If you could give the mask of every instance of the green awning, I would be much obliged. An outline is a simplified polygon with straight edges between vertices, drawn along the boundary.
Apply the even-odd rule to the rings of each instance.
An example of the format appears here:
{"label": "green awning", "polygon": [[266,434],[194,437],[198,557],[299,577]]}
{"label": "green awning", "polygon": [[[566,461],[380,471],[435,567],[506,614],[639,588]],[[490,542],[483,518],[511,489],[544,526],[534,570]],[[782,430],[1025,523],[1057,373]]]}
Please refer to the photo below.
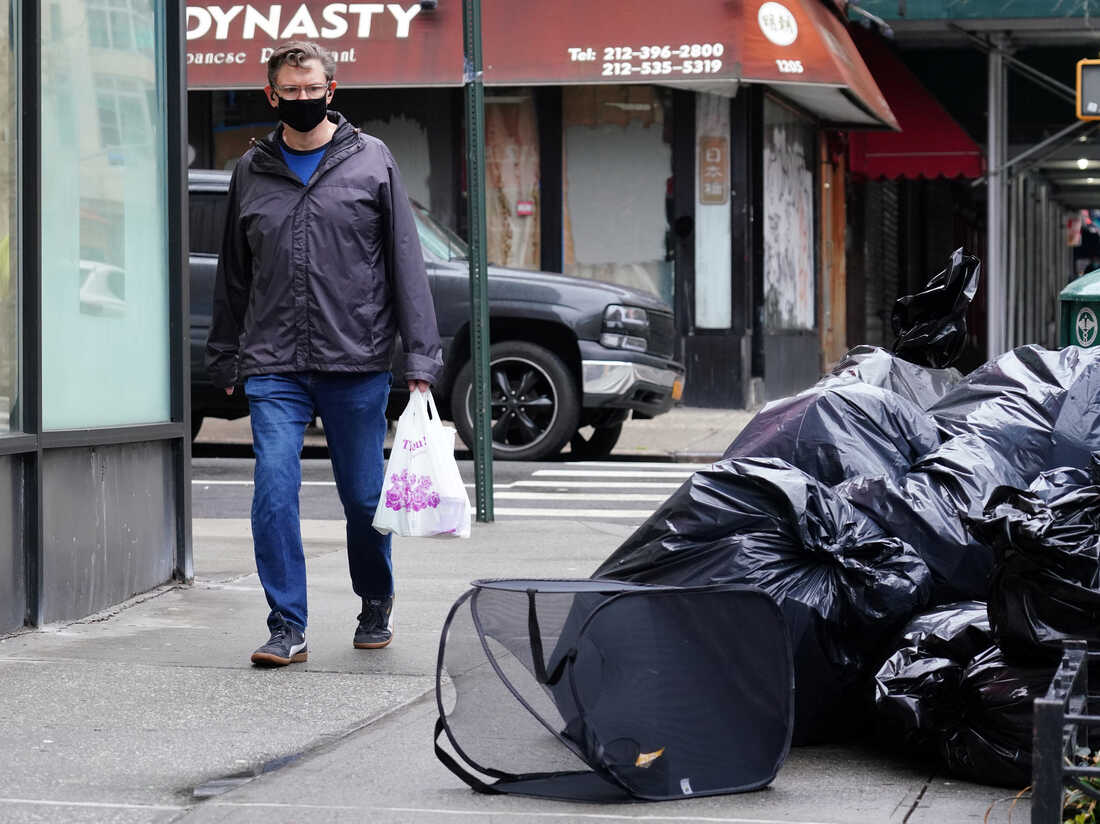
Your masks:
{"label": "green awning", "polygon": [[[1100,16],[1100,0],[1074,0],[1070,2],[1057,2],[1053,0],[861,0],[859,7],[889,22],[897,20],[915,21],[920,20],[950,20],[1062,18],[1091,18]],[[852,20],[863,18],[852,14]]]}

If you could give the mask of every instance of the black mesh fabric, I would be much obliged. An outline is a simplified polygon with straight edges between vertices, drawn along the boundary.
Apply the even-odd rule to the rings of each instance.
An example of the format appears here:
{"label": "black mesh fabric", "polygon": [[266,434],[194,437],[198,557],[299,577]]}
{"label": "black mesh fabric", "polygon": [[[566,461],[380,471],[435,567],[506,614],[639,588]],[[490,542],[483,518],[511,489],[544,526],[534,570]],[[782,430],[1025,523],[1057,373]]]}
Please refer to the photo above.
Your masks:
{"label": "black mesh fabric", "polygon": [[437,692],[442,729],[470,773],[442,753],[440,758],[475,789],[597,801],[634,799],[659,800],[757,789],[770,783],[788,752],[793,719],[793,672],[790,642],[778,607],[770,597],[756,588],[732,585],[674,588],[587,579],[576,581],[480,581],[454,606],[441,640]]}

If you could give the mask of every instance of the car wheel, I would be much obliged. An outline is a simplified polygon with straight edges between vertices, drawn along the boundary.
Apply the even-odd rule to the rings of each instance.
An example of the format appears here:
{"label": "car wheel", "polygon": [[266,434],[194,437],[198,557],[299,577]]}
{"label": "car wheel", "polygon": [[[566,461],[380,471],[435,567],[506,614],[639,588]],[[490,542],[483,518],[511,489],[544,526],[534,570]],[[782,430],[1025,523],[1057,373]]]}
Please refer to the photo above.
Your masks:
{"label": "car wheel", "polygon": [[[490,347],[490,398],[493,457],[504,460],[538,460],[558,453],[576,430],[579,414],[579,402],[573,376],[559,357],[541,346],[521,341],[504,341]],[[466,444],[473,446],[473,363],[468,361],[457,376],[451,396],[451,411],[458,433]]]}
{"label": "car wheel", "polygon": [[201,414],[192,413],[191,420],[191,436],[192,442],[197,436],[202,426],[204,419]]}
{"label": "car wheel", "polygon": [[621,435],[623,423],[620,423],[604,427],[593,427],[591,436],[586,438],[579,428],[573,435],[570,441],[570,448],[572,456],[578,459],[593,459],[607,457],[611,452]]}

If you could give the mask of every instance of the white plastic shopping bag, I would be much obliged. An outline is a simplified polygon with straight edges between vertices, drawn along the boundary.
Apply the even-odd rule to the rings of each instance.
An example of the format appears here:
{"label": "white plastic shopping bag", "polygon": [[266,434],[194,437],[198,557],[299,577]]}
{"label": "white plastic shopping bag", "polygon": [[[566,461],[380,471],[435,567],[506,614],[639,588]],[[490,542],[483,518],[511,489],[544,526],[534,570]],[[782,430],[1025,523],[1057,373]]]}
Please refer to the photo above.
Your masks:
{"label": "white plastic shopping bag", "polygon": [[454,457],[455,429],[442,424],[431,392],[412,391],[406,407],[398,421],[373,526],[382,534],[393,533],[405,537],[470,537],[471,505]]}

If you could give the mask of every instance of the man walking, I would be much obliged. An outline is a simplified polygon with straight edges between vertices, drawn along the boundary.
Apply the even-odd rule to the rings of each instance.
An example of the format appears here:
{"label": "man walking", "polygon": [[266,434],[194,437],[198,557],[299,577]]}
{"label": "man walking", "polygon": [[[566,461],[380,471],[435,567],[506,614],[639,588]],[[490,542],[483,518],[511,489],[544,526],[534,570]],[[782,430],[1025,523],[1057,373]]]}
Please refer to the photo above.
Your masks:
{"label": "man walking", "polygon": [[300,456],[305,428],[315,415],[321,417],[347,522],[348,557],[353,588],[363,602],[353,640],[355,648],[376,649],[391,643],[394,590],[389,538],[371,527],[383,480],[389,369],[395,332],[400,332],[406,355],[405,377],[410,391],[427,391],[443,367],[434,310],[413,215],[393,157],[383,142],[361,133],[328,106],[333,97],[335,63],[325,48],[302,40],[279,45],[268,60],[266,95],[282,123],[269,137],[255,142],[237,163],[230,184],[226,232],[218,268],[206,361],[211,380],[230,394],[241,381],[249,402],[256,463],[252,526],[258,572],[268,601],[270,640],[254,652],[250,660],[259,666],[281,666],[306,660],[306,574],[299,519]]}

